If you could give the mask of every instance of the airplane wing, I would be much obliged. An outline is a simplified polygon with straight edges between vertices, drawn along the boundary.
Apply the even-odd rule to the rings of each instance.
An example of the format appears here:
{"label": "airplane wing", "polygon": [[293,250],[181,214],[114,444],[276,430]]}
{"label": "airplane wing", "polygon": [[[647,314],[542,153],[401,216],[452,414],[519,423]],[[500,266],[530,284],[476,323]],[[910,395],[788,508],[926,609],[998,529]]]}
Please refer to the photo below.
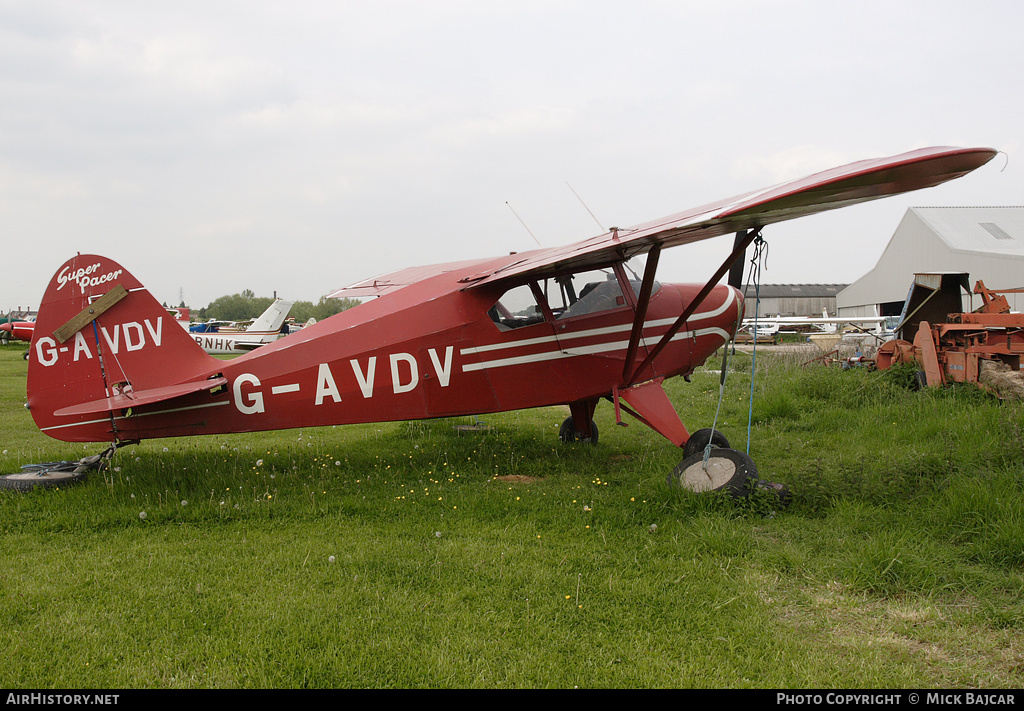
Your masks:
{"label": "airplane wing", "polygon": [[431,277],[448,272],[465,270],[494,260],[492,259],[471,260],[438,264],[409,268],[367,279],[346,287],[339,288],[327,294],[325,298],[353,298],[375,296],[380,296]]}
{"label": "airplane wing", "polygon": [[990,148],[966,148],[935,147],[916,150],[891,157],[862,161],[835,168],[806,177],[704,206],[627,229],[614,229],[609,233],[561,247],[544,249],[522,254],[521,259],[489,272],[478,273],[462,280],[471,288],[492,282],[528,275],[541,278],[566,271],[604,266],[623,258],[645,253],[654,246],[670,247],[737,232],[760,228],[769,224],[937,185],[964,175],[987,163],[998,152]]}

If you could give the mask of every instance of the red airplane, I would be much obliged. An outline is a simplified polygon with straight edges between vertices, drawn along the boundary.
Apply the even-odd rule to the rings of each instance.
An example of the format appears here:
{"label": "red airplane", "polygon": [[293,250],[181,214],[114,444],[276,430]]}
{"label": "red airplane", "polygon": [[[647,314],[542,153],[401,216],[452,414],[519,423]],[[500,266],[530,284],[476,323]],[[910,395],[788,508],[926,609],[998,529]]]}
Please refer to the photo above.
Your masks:
{"label": "red airplane", "polygon": [[33,335],[35,323],[31,321],[13,321],[0,324],[0,332],[6,333],[3,337],[4,342],[12,339],[25,341],[27,342],[31,341]]}
{"label": "red airplane", "polygon": [[[591,418],[600,399],[610,399],[618,422],[623,410],[684,449],[685,458],[669,480],[693,490],[724,489],[742,495],[756,479],[756,468],[746,455],[730,449],[720,433],[703,430],[690,436],[661,385],[665,378],[688,375],[732,338],[744,315],[739,289],[744,251],[768,224],[938,184],[970,173],[997,154],[992,148],[929,148],[882,159],[859,162],[626,229],[620,229],[570,245],[485,259],[408,269],[339,289],[331,296],[380,297],[312,325],[298,333],[226,362],[207,355],[128,271],[107,257],[79,254],[62,265],[48,285],[39,311],[28,371],[27,406],[40,429],[51,437],[70,442],[111,442],[105,453],[72,463],[78,470],[99,467],[120,446],[142,439],[470,415],[563,404],[572,412],[559,432],[563,441],[597,441],[598,432]],[[654,279],[662,249],[735,232],[734,250],[706,284],[661,284]],[[37,485],[66,480],[72,472],[40,471],[22,475]],[[628,267],[629,258],[647,255],[639,275]],[[717,283],[731,270],[730,285]]]}

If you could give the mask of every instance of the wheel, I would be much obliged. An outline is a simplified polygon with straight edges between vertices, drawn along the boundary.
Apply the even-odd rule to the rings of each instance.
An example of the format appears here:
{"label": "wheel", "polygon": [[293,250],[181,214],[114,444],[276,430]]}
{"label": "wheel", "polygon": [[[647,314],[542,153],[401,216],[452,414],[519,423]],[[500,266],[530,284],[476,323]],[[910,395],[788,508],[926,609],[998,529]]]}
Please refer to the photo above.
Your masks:
{"label": "wheel", "polygon": [[927,376],[924,370],[917,370],[914,374],[914,390],[918,391],[926,389],[928,385],[927,380]]}
{"label": "wheel", "polygon": [[703,428],[693,433],[684,445],[684,459],[698,453],[702,453],[710,441],[713,448],[730,448],[729,443],[725,436],[719,431],[711,428]]}
{"label": "wheel", "polygon": [[90,471],[97,471],[106,469],[109,460],[105,451],[103,454],[90,456],[76,461],[65,461],[28,465],[23,466],[19,473],[0,476],[0,488],[28,491],[38,488],[52,488],[84,481]]}
{"label": "wheel", "polygon": [[[53,488],[83,481],[87,478],[88,472],[92,471],[92,467],[69,466],[79,464],[75,462],[59,462],[46,465],[36,465],[24,468],[18,473],[0,476],[0,489],[12,489],[22,491],[30,491],[37,488]],[[39,468],[53,465],[54,469]]]}
{"label": "wheel", "polygon": [[564,443],[579,442],[588,443],[596,445],[598,441],[598,429],[595,422],[591,421],[590,425],[591,429],[591,435],[588,439],[579,437],[575,426],[573,417],[569,416],[562,424],[559,433],[559,439]]}
{"label": "wheel", "polygon": [[30,352],[31,351],[27,350],[25,352],[24,350],[23,356],[22,356],[24,360],[28,360],[30,356]]}
{"label": "wheel", "polygon": [[726,448],[712,449],[705,466],[703,453],[700,452],[684,459],[672,472],[668,478],[669,485],[699,493],[707,491],[725,491],[736,498],[747,497],[758,479],[757,469],[751,458],[743,452]]}

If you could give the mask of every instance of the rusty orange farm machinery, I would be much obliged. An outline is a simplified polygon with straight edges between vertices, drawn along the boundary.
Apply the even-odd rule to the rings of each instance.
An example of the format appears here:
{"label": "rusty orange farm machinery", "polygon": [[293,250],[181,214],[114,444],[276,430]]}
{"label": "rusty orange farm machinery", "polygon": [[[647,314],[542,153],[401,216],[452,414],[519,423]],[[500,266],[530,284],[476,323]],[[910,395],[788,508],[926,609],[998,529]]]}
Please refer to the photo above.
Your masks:
{"label": "rusty orange farm machinery", "polygon": [[904,306],[896,336],[878,349],[875,359],[877,368],[885,369],[901,363],[916,362],[920,367],[917,377],[920,385],[935,387],[954,382],[974,383],[1005,396],[1002,388],[992,386],[991,378],[999,379],[1000,375],[1009,380],[1010,389],[1024,389],[1024,376],[1021,372],[1021,357],[1024,352],[1024,314],[1012,312],[1004,293],[1024,293],[1024,289],[990,290],[979,280],[972,293],[981,297],[983,304],[973,311],[964,312],[961,290],[971,294],[967,273],[930,273],[916,275]]}

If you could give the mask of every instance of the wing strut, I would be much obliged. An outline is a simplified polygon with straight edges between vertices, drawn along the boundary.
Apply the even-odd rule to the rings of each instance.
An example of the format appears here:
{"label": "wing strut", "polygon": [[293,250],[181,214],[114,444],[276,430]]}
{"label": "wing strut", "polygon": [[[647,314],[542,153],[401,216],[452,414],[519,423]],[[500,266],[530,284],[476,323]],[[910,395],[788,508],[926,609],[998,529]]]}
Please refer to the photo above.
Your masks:
{"label": "wing strut", "polygon": [[[723,263],[651,351],[644,360],[633,372],[631,376],[626,378],[626,384],[631,385],[637,383],[645,371],[709,294],[724,275],[740,262],[747,248],[760,234],[760,228],[736,233],[733,250]],[[646,301],[642,298],[637,310],[638,317],[642,309],[646,313]],[[642,317],[634,320],[634,334],[638,326],[642,329]],[[645,270],[644,283],[646,287],[649,276],[653,283],[653,272],[649,275]],[[633,364],[627,351],[627,368]],[[734,271],[730,276],[730,284],[735,276]],[[633,348],[633,338],[631,334],[630,347]],[[648,301],[651,293],[647,293]]]}
{"label": "wing strut", "polygon": [[640,290],[634,312],[634,319],[624,364],[623,377],[629,383],[628,377],[635,361],[639,343],[642,337],[643,326],[653,287],[654,279],[660,255],[661,244],[654,244],[648,254]]}

